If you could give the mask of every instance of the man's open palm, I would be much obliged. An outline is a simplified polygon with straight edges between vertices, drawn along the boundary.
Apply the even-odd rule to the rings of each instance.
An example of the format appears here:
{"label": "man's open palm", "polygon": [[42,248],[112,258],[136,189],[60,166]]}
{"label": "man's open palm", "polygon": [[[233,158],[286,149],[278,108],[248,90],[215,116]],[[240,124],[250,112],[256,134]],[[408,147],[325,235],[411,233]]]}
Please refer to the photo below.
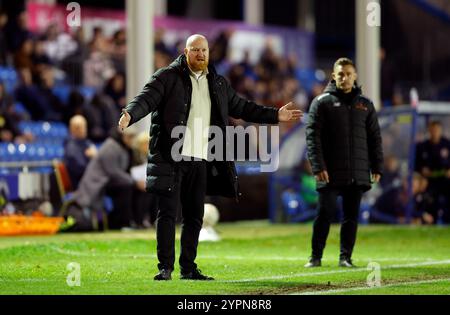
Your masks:
{"label": "man's open palm", "polygon": [[289,102],[289,103],[280,108],[278,112],[278,118],[279,122],[285,122],[298,121],[302,116],[303,118],[303,113],[301,110],[297,109],[293,103],[294,102]]}

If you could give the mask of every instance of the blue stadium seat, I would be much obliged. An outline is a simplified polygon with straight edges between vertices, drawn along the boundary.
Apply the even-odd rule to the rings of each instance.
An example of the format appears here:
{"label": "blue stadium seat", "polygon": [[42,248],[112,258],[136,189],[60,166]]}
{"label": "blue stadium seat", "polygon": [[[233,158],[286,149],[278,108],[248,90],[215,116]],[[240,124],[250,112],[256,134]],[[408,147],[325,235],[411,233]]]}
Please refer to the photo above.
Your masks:
{"label": "blue stadium seat", "polygon": [[86,86],[80,86],[78,89],[80,93],[84,96],[86,102],[90,102],[95,94],[96,93],[96,89],[92,87]]}
{"label": "blue stadium seat", "polygon": [[0,81],[4,83],[6,92],[9,94],[12,94],[18,82],[18,78],[17,73],[15,69],[11,67],[0,67]]}
{"label": "blue stadium seat", "polygon": [[68,85],[58,85],[53,88],[53,93],[65,104],[69,103],[68,102],[69,96],[71,89],[72,88]]}
{"label": "blue stadium seat", "polygon": [[28,111],[22,103],[18,102],[17,101],[14,105],[14,110],[17,114],[22,115],[30,116],[28,115],[30,115]]}

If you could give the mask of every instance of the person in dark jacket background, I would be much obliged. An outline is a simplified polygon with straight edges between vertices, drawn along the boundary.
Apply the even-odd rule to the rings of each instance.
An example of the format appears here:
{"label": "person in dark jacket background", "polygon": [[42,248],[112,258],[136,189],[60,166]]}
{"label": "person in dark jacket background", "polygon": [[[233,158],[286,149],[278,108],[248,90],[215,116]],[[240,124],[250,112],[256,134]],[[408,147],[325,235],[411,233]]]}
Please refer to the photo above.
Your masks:
{"label": "person in dark jacket background", "polygon": [[68,171],[72,184],[72,189],[77,189],[79,183],[89,162],[96,154],[97,150],[93,142],[87,138],[87,121],[82,115],[74,115],[69,122],[69,128],[70,136],[66,141],[64,145],[64,155],[63,159]]}
{"label": "person in dark jacket background", "polygon": [[108,216],[109,227],[113,229],[120,229],[127,230],[132,226],[133,190],[135,187],[141,191],[145,191],[145,182],[142,180],[134,180],[129,171],[131,164],[132,153],[131,149],[136,130],[131,128],[124,132],[120,132],[117,127],[110,131],[110,135],[101,146],[96,154],[90,161],[82,177],[76,190],[70,199],[67,203],[75,205],[67,215],[72,215],[77,223],[76,229],[80,231],[85,230],[92,229],[91,222],[91,217],[96,215],[98,210],[101,210],[104,206],[104,196],[111,196],[114,210]]}
{"label": "person in dark jacket background", "polygon": [[428,128],[429,138],[417,145],[416,150],[416,171],[420,172],[429,182],[429,186],[428,190],[433,200],[429,210],[433,217],[435,223],[441,220],[445,223],[450,223],[450,198],[448,197],[450,189],[450,140],[444,136],[443,131],[442,123],[438,121],[430,121]]}
{"label": "person in dark jacket background", "polygon": [[351,258],[356,238],[359,209],[362,194],[371,188],[371,182],[378,182],[381,178],[383,163],[382,141],[376,111],[371,100],[362,95],[361,88],[356,85],[357,73],[353,62],[347,58],[340,58],[335,63],[333,68],[332,79],[323,93],[315,98],[311,104],[306,132],[307,139],[308,155],[317,183],[317,188],[319,195],[318,214],[313,225],[312,248],[312,255],[305,267],[316,267],[321,265],[321,260],[330,228],[330,222],[336,208],[337,197],[341,194],[343,201],[343,220],[341,228],[341,233],[339,266],[346,267],[354,267]]}
{"label": "person in dark jacket background", "polygon": [[[202,225],[205,194],[238,197],[238,188],[236,170],[233,162],[215,160],[208,162],[208,136],[203,134],[204,127],[197,134],[193,124],[200,122],[206,127],[217,126],[223,131],[228,124],[229,116],[251,122],[274,124],[280,121],[294,121],[300,119],[302,112],[293,108],[292,102],[279,109],[261,106],[239,97],[224,77],[217,74],[213,66],[209,66],[209,47],[207,39],[201,35],[192,35],[187,40],[184,54],[179,56],[171,65],[156,72],[145,86],[142,92],[131,101],[123,111],[119,123],[120,128],[125,128],[151,113],[152,117],[152,125],[150,129],[150,146],[148,162],[146,188],[148,192],[157,193],[159,201],[157,220],[157,251],[159,273],[155,276],[154,280],[171,280],[171,274],[174,268],[175,252],[175,219],[179,198],[181,202],[183,221],[182,225],[180,262],[181,270],[181,279],[200,280],[214,280],[201,273],[194,261],[197,254],[198,238]],[[191,138],[186,133],[181,150],[182,161],[176,162],[171,153],[172,148],[180,139],[171,137],[172,132],[176,126],[184,126],[191,131]]]}

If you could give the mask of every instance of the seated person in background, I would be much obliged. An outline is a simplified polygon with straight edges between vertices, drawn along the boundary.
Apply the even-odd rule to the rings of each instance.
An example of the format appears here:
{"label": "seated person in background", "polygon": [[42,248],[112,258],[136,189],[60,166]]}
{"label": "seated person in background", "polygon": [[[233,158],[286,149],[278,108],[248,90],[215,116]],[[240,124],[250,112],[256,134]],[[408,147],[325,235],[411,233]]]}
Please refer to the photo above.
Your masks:
{"label": "seated person in background", "polygon": [[12,98],[6,94],[5,88],[2,82],[0,82],[0,142],[8,142],[25,143],[29,142],[33,140],[33,136],[28,133],[23,133],[19,130],[18,125],[22,119],[21,115],[17,114],[14,110],[14,106]]}
{"label": "seated person in background", "polygon": [[63,104],[53,92],[54,82],[53,70],[50,68],[45,68],[40,74],[38,85],[34,84],[30,70],[26,68],[18,69],[21,82],[14,93],[17,101],[23,104],[31,116],[31,120],[59,121],[63,118],[63,114],[66,109]]}
{"label": "seated person in background", "polygon": [[384,172],[382,177],[380,180],[380,185],[384,190],[387,189],[400,186],[401,182],[399,170],[399,163],[398,159],[394,156],[390,155],[385,158],[384,163]]}
{"label": "seated person in background", "polygon": [[110,98],[101,93],[96,93],[90,103],[85,106],[83,113],[86,118],[88,122],[88,130],[89,138],[96,143],[104,141],[108,137],[109,133],[112,129],[116,127],[116,123],[119,117],[120,113],[113,103]]}
{"label": "seated person in background", "polygon": [[69,126],[70,137],[66,141],[64,145],[64,155],[63,159],[68,171],[74,189],[76,189],[81,179],[90,160],[96,155],[97,151],[95,146],[87,137],[87,121],[82,115],[75,115],[70,119]]}
{"label": "seated person in background", "polygon": [[113,201],[113,210],[109,215],[109,226],[114,229],[130,227],[132,219],[133,190],[136,186],[140,191],[145,191],[145,182],[133,179],[129,172],[131,163],[131,150],[133,139],[136,133],[133,128],[128,128],[122,133],[117,129],[113,129],[110,135],[100,148],[96,156],[90,161],[77,189],[73,194],[72,202],[79,207],[77,209],[71,208],[67,214],[74,217],[77,222],[75,229],[89,229],[90,216],[95,215],[97,211],[104,208],[104,198],[106,194],[111,197]]}
{"label": "seated person in background", "polygon": [[[14,142],[20,138],[20,132],[16,126],[17,124],[8,113],[1,108],[0,109],[0,142]],[[26,142],[24,141],[17,141],[20,142]]]}
{"label": "seated person in background", "polygon": [[[370,223],[393,223],[402,224],[406,223],[407,214],[409,203],[408,188],[408,184],[406,180],[404,180],[401,186],[397,187],[394,186],[388,189],[378,198],[370,215]],[[426,193],[427,185],[427,180],[418,173],[414,173],[412,180],[412,191],[414,202],[413,209],[411,215],[412,223],[421,224],[429,224],[433,223],[432,217],[428,212],[429,200],[430,200]]]}
{"label": "seated person in background", "polygon": [[[134,220],[138,228],[149,228],[155,222],[157,211],[157,196],[151,193],[144,192],[136,188],[135,187],[133,200],[134,202],[133,210]],[[135,180],[139,180],[146,181],[146,174],[148,151],[150,138],[147,132],[143,131],[137,135],[133,144],[133,160],[131,172],[132,175]]]}
{"label": "seated person in background", "polygon": [[428,126],[429,139],[417,145],[416,154],[416,169],[423,176],[427,178],[429,183],[428,190],[433,199],[432,209],[430,209],[435,221],[442,220],[446,223],[450,223],[450,200],[449,196],[450,188],[450,142],[447,138],[443,136],[443,131],[442,124],[438,121],[431,121]]}

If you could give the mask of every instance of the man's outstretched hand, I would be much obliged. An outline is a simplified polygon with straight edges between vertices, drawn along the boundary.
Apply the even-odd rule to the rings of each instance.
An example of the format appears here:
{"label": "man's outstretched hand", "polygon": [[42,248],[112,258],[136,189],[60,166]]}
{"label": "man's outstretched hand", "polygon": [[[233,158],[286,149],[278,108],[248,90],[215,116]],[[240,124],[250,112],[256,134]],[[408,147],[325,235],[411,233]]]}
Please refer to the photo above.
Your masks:
{"label": "man's outstretched hand", "polygon": [[278,118],[279,122],[287,122],[296,121],[300,120],[301,117],[303,117],[303,113],[301,110],[297,109],[293,103],[294,102],[289,102],[289,103],[280,108],[278,112]]}
{"label": "man's outstretched hand", "polygon": [[126,128],[127,128],[131,120],[131,117],[129,113],[124,109],[122,109],[122,111],[123,115],[121,117],[119,121],[119,127],[122,131]]}

